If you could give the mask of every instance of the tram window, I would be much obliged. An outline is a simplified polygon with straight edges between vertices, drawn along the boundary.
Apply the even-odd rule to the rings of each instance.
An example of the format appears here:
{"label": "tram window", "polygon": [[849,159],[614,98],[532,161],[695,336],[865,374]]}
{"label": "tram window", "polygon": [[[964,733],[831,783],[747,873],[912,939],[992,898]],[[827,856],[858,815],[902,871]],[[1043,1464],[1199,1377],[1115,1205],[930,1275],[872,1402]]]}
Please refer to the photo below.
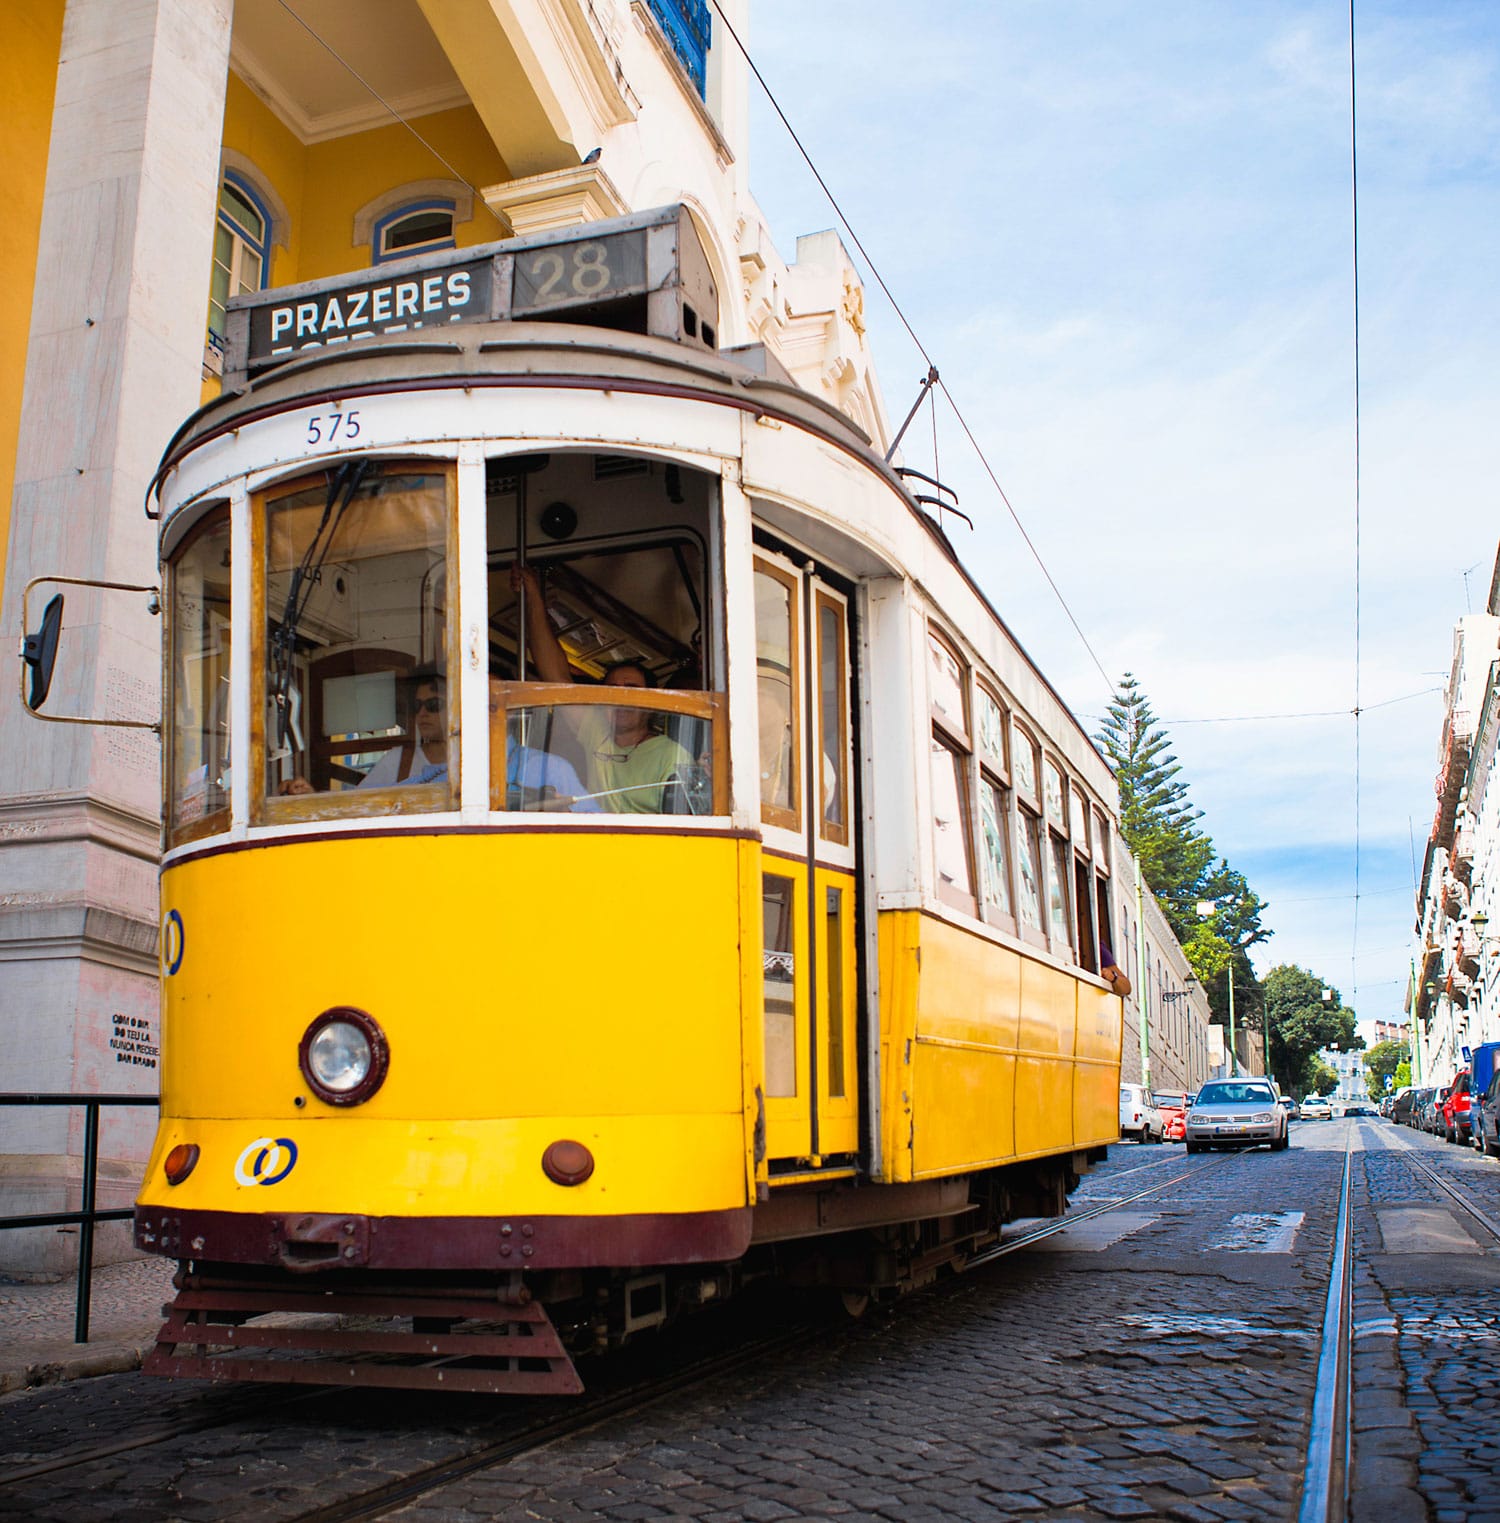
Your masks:
{"label": "tram window", "polygon": [[[497,810],[671,814],[727,812],[726,738],[719,695],[713,691],[715,601],[708,584],[713,479],[703,472],[635,457],[568,453],[497,457],[486,465],[489,661],[492,684],[490,805]],[[566,697],[536,691],[537,683],[574,688]]]}
{"label": "tram window", "polygon": [[1015,732],[1014,759],[1014,773],[1015,785],[1018,795],[1030,802],[1034,808],[1040,809],[1037,781],[1038,773],[1036,744],[1023,728],[1017,727]]}
{"label": "tram window", "polygon": [[966,758],[940,735],[934,733],[931,743],[931,771],[933,834],[938,895],[948,902],[974,913],[975,905],[969,851],[967,810]]}
{"label": "tram window", "polygon": [[1069,800],[1067,786],[1060,769],[1050,757],[1045,759],[1043,772],[1046,811],[1053,826],[1069,833]]}
{"label": "tram window", "polygon": [[755,571],[756,640],[759,711],[759,745],[762,817],[769,824],[797,829],[800,821],[800,802],[797,771],[800,743],[798,716],[800,709],[799,660],[791,578],[769,566],[758,562]]}
{"label": "tram window", "polygon": [[1051,854],[1048,889],[1050,933],[1054,952],[1063,953],[1071,947],[1068,901],[1070,890],[1070,848],[1066,839],[1051,833],[1049,839]]}
{"label": "tram window", "polygon": [[446,550],[451,479],[447,470],[369,469],[361,462],[270,498],[265,505],[265,789],[268,799],[308,794],[358,794],[361,807],[373,812],[444,809],[455,795],[456,694],[446,681]]}
{"label": "tram window", "polygon": [[820,789],[820,833],[823,838],[843,844],[848,842],[847,791],[849,742],[847,704],[848,687],[844,613],[842,607],[821,592],[817,595],[818,641],[818,723],[821,740]]}
{"label": "tram window", "polygon": [[963,663],[944,638],[932,629],[928,629],[930,702],[934,719],[941,722],[950,733],[966,737],[968,733],[967,705],[965,699],[965,671]]}
{"label": "tram window", "polygon": [[1077,918],[1076,941],[1079,963],[1089,972],[1098,972],[1097,941],[1091,922],[1093,899],[1091,888],[1092,873],[1087,860],[1075,856],[1074,865],[1074,905]]}
{"label": "tram window", "polygon": [[1005,788],[987,774],[983,774],[980,786],[982,873],[986,918],[1011,917],[1014,913],[1010,887],[1010,853],[1008,847],[1009,814]]}
{"label": "tram window", "polygon": [[1020,922],[1038,932],[1042,929],[1040,878],[1041,855],[1040,848],[1039,821],[1029,809],[1022,807],[1018,809],[1017,864]]}
{"label": "tram window", "polygon": [[169,571],[168,632],[171,729],[168,738],[167,838],[170,846],[228,827],[231,746],[229,693],[231,642],[230,597],[230,525],[227,507],[206,520],[174,558]]}
{"label": "tram window", "polygon": [[492,807],[513,812],[672,814],[706,815],[716,812],[713,705],[705,699],[686,699],[678,711],[661,712],[634,702],[600,698],[563,705],[505,704],[507,694],[516,696],[526,690],[492,681],[492,734],[504,744],[493,748],[504,757],[504,790],[492,783]]}
{"label": "tram window", "polygon": [[1009,776],[1006,716],[1003,707],[989,691],[981,687],[978,693],[980,750],[988,767],[1003,779]]}
{"label": "tram window", "polygon": [[763,980],[766,1093],[767,1097],[794,1097],[797,1092],[797,1078],[794,925],[794,881],[775,874],[763,874]]}
{"label": "tram window", "polygon": [[829,887],[825,892],[825,957],[827,984],[826,1017],[827,1038],[826,1062],[829,1098],[843,1098],[846,1094],[844,967],[844,890]]}

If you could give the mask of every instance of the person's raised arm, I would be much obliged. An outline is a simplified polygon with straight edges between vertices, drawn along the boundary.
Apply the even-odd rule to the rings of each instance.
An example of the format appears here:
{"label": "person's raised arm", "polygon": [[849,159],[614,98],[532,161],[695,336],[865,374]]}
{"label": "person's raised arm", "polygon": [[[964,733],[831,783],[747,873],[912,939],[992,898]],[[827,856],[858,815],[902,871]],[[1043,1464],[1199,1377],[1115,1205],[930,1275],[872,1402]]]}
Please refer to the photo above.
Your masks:
{"label": "person's raised arm", "polygon": [[573,681],[573,675],[566,656],[548,617],[541,580],[534,568],[526,565],[514,564],[510,573],[512,588],[524,596],[528,654],[544,681],[564,683]]}

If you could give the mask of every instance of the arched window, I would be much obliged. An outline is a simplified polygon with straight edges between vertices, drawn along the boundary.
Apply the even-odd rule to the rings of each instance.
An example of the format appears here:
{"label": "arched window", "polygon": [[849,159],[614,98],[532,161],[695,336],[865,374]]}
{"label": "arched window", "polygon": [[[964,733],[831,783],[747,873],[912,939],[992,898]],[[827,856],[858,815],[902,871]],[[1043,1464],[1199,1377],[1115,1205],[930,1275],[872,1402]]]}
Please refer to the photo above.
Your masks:
{"label": "arched window", "polygon": [[418,204],[406,204],[375,222],[372,241],[372,262],[376,264],[393,259],[454,247],[455,205],[450,201],[431,201]]}
{"label": "arched window", "polygon": [[242,176],[228,172],[222,181],[216,230],[208,323],[208,346],[222,352],[225,330],[225,308],[230,297],[262,290],[267,284],[269,262],[270,218],[265,202]]}

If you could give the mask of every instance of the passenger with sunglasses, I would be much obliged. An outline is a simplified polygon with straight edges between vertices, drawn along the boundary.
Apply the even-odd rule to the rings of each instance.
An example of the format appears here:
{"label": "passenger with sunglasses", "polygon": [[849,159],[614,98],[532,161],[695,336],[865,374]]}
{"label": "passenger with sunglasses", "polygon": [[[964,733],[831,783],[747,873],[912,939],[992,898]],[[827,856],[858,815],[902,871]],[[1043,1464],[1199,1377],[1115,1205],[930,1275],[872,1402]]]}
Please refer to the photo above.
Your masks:
{"label": "passenger with sunglasses", "polygon": [[360,788],[388,786],[401,783],[426,784],[445,780],[448,772],[448,749],[445,678],[439,673],[423,672],[416,676],[412,707],[415,719],[415,742],[392,748],[383,753],[359,784]]}

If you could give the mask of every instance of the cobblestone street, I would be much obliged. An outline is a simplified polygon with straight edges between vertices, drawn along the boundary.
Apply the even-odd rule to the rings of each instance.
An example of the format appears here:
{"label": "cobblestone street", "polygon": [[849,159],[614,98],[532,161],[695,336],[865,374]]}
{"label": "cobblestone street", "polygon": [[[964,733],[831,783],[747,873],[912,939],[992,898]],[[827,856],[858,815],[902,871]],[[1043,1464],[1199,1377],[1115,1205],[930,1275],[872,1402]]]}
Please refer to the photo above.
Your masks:
{"label": "cobblestone street", "polygon": [[[1154,1192],[850,1324],[821,1323],[796,1343],[600,1419],[586,1430],[510,1454],[407,1500],[388,1496],[379,1515],[431,1522],[484,1518],[583,1519],[1007,1518],[1228,1520],[1295,1517],[1302,1478],[1345,1139],[1353,1137],[1356,1240],[1354,1518],[1500,1519],[1500,1387],[1491,1353],[1500,1334],[1500,1258],[1402,1155],[1407,1142],[1491,1212],[1500,1211],[1500,1167],[1385,1124],[1303,1124],[1290,1151],[1187,1161],[1181,1151],[1121,1145],[1075,1196],[1075,1213],[1146,1190]],[[0,1509],[14,1519],[291,1520],[518,1433],[538,1418],[576,1410],[567,1403],[166,1383],[129,1372],[17,1392],[0,1402],[6,1472],[86,1454],[102,1441],[143,1440],[120,1452],[0,1484]],[[622,1388],[711,1348],[748,1340],[788,1312],[767,1302],[690,1323],[584,1370],[592,1393]],[[100,1327],[146,1321],[162,1291],[159,1265],[108,1270],[96,1302]],[[45,1314],[71,1325],[69,1286],[0,1289],[0,1315],[8,1335],[33,1338]]]}

